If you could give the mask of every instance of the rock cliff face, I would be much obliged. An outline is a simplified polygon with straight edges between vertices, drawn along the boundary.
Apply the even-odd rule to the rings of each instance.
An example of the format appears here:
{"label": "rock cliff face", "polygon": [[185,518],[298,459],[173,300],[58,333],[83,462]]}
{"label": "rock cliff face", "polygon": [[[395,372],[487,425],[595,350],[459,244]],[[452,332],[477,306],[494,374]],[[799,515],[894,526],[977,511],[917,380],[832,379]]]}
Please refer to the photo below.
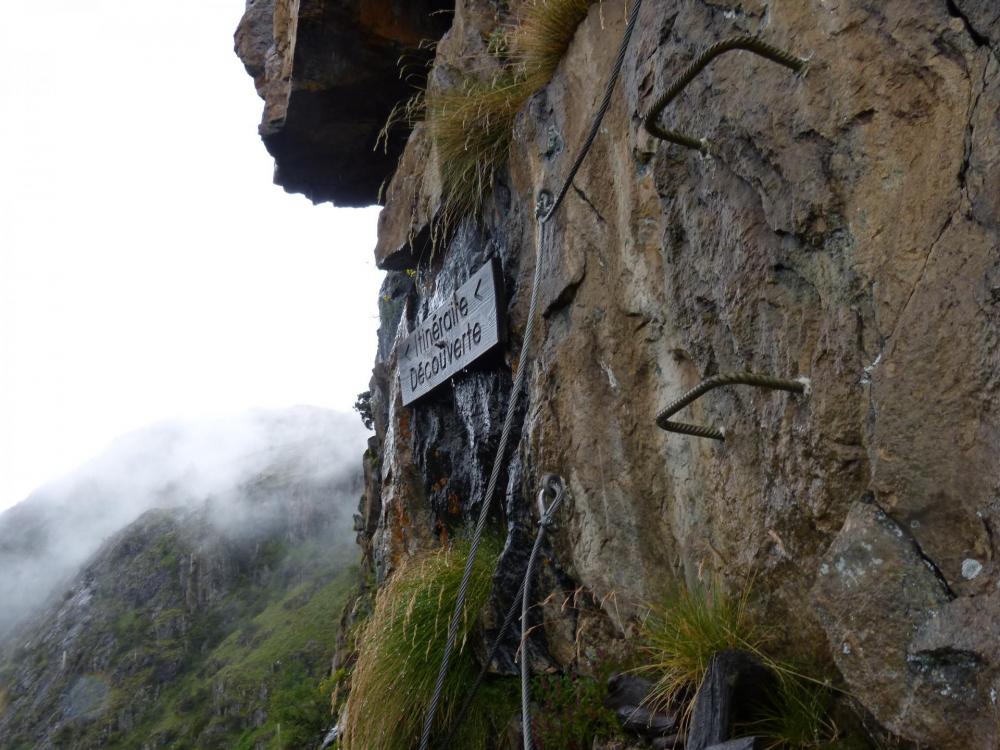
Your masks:
{"label": "rock cliff face", "polygon": [[[496,517],[511,532],[497,578],[497,605],[506,606],[523,559],[537,478],[554,470],[567,479],[571,496],[542,573],[543,624],[531,649],[540,662],[587,672],[593,652],[630,632],[635,615],[668,581],[718,575],[735,587],[752,576],[776,633],[787,643],[826,643],[850,690],[884,727],[924,747],[985,750],[998,746],[1000,579],[996,537],[1000,516],[1000,141],[1000,13],[986,0],[792,1],[645,2],[605,124],[555,221],[554,244],[545,257],[539,343],[530,356],[523,433],[504,479]],[[378,435],[361,511],[361,542],[380,579],[404,557],[444,542],[477,513],[520,348],[535,257],[533,205],[539,189],[558,187],[581,143],[621,39],[625,10],[620,0],[594,5],[553,79],[520,113],[508,170],[495,185],[481,222],[464,221],[432,256],[423,241],[441,204],[435,152],[422,127],[413,130],[387,192],[375,255],[387,274],[372,398]],[[491,257],[504,269],[511,337],[503,357],[472,369],[409,408],[401,405],[396,348],[410,328]],[[753,34],[810,60],[807,75],[799,76],[744,52],[717,59],[669,109],[663,121],[712,142],[711,158],[658,141],[641,129],[641,116],[686,64],[712,43],[734,34]],[[801,397],[737,387],[714,391],[688,408],[692,420],[726,426],[725,443],[663,433],[652,421],[659,408],[707,376],[735,370],[811,379],[811,395]],[[437,50],[432,81],[481,54],[501,12],[487,0],[463,0]],[[374,163],[376,182],[390,173]]]}

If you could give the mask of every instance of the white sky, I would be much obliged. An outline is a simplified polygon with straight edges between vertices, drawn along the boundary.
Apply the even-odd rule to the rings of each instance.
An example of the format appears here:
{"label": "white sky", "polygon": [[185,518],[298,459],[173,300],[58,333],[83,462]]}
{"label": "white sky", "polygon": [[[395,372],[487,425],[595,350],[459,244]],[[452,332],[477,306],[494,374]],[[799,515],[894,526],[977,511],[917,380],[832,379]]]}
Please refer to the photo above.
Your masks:
{"label": "white sky", "polygon": [[263,105],[232,49],[232,35],[243,10],[242,0],[87,0],[10,3],[0,24],[0,227],[0,510],[24,498],[33,488],[99,453],[114,436],[159,419],[197,417],[305,403],[349,411],[358,392],[366,389],[374,356],[379,274],[372,261],[377,211],[316,206],[271,184],[272,162],[255,131]]}

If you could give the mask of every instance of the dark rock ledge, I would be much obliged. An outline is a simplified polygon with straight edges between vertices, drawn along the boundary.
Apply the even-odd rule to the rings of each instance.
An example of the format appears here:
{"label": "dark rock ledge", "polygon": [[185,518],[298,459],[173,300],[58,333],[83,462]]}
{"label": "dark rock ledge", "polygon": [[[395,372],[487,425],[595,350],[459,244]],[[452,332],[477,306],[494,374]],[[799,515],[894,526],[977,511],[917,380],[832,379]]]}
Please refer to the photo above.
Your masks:
{"label": "dark rock ledge", "polygon": [[445,0],[292,0],[249,0],[235,36],[235,48],[265,103],[259,132],[275,163],[274,182],[289,192],[302,194],[316,203],[329,201],[341,206],[361,206],[379,203],[379,189],[392,175],[409,132],[397,127],[385,147],[376,147],[379,134],[394,106],[409,97],[426,69],[428,52],[420,48],[438,39],[451,23],[450,4]]}

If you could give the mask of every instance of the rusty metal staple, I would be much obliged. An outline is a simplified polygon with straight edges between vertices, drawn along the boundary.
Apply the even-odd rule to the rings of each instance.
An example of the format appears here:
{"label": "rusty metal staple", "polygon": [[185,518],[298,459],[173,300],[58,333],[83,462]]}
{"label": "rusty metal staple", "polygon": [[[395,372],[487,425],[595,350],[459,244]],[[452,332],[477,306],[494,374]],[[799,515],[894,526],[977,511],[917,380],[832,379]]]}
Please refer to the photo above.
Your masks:
{"label": "rusty metal staple", "polygon": [[793,379],[784,379],[750,373],[735,373],[715,376],[707,379],[665,407],[656,417],[656,424],[666,431],[723,441],[725,440],[725,429],[721,428],[669,421],[674,414],[709,391],[726,385],[748,385],[771,390],[779,390],[809,394],[809,382],[807,378]]}
{"label": "rusty metal staple", "polygon": [[743,50],[751,52],[799,73],[805,69],[806,60],[793,55],[752,36],[739,36],[722,41],[710,47],[684,70],[682,74],[652,106],[644,119],[644,127],[653,136],[706,154],[710,151],[708,141],[661,127],[658,122],[661,113],[681,92],[713,59],[728,51]]}

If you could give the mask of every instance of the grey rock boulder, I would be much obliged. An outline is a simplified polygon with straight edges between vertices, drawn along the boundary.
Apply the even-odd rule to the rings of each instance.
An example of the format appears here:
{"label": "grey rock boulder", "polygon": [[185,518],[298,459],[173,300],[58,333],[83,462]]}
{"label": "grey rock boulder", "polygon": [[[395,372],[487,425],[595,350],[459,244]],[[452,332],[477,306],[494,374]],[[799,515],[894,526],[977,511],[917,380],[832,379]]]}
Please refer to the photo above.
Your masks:
{"label": "grey rock boulder", "polygon": [[707,750],[757,750],[764,746],[754,737],[745,737],[710,746]]}
{"label": "grey rock boulder", "polygon": [[978,600],[987,601],[986,597],[955,599],[936,566],[926,558],[914,538],[875,504],[859,502],[852,507],[842,529],[821,562],[811,599],[819,621],[827,634],[834,657],[853,694],[865,704],[885,727],[908,739],[924,741],[941,750],[985,750],[996,747],[997,734],[988,691],[990,644],[996,644],[997,627]]}

